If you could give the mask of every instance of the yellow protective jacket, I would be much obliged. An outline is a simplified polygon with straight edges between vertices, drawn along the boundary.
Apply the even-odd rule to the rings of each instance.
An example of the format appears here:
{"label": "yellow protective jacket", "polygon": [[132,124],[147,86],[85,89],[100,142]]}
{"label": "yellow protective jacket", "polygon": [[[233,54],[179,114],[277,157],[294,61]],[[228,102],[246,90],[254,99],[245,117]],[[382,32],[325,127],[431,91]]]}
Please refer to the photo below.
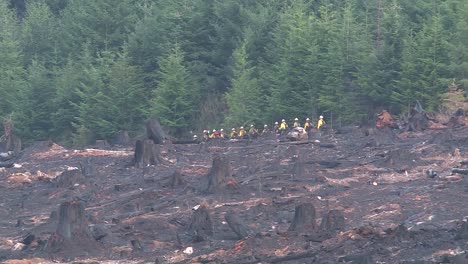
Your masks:
{"label": "yellow protective jacket", "polygon": [[304,124],[304,129],[307,130],[307,129],[310,125],[310,122],[308,121],[307,120]]}
{"label": "yellow protective jacket", "polygon": [[294,129],[295,128],[300,126],[300,123],[296,121],[295,121],[293,125]]}
{"label": "yellow protective jacket", "polygon": [[323,125],[324,123],[325,125],[325,121],[323,119],[319,119],[317,125],[317,129],[320,129]]}
{"label": "yellow protective jacket", "polygon": [[256,128],[252,127],[251,129],[250,127],[249,134],[257,134],[258,132]]}
{"label": "yellow protective jacket", "polygon": [[239,132],[239,137],[243,137],[245,133],[245,130],[243,129],[242,128]]}
{"label": "yellow protective jacket", "polygon": [[230,138],[233,138],[237,137],[238,133],[236,131],[232,131],[230,134]]}
{"label": "yellow protective jacket", "polygon": [[279,129],[281,130],[285,130],[288,126],[286,122],[282,122]]}

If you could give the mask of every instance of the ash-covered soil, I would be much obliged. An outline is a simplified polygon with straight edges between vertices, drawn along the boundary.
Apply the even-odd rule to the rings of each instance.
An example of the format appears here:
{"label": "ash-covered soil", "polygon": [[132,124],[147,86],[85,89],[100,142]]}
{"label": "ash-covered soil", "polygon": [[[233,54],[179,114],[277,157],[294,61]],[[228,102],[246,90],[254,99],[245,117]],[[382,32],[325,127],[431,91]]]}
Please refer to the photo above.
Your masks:
{"label": "ash-covered soil", "polygon": [[[468,169],[468,127],[456,129],[440,129],[414,133],[366,135],[359,129],[351,129],[342,134],[323,133],[319,138],[322,145],[312,143],[302,144],[265,139],[237,142],[214,141],[203,144],[165,145],[161,147],[162,164],[137,169],[132,166],[133,148],[70,150],[49,142],[40,142],[24,151],[14,167],[0,171],[0,261],[6,263],[368,263],[468,263],[468,224],[463,221],[468,215],[468,175],[452,172],[453,168]],[[52,250],[48,244],[57,228],[59,205],[70,200],[84,204],[89,231],[97,242]],[[233,177],[215,194],[206,194],[208,175],[214,155],[224,155],[230,161]],[[296,205],[311,202],[316,209],[316,227],[298,231],[290,230]],[[213,233],[201,239],[193,232],[192,219],[197,204],[207,210],[211,219]],[[329,211],[340,212],[344,217],[344,224],[335,231],[320,227]],[[240,239],[224,219],[227,212],[234,213],[248,231],[247,237]],[[87,174],[67,179],[56,177],[65,171],[72,171],[86,167]],[[172,176],[180,172],[180,181],[174,184]]]}

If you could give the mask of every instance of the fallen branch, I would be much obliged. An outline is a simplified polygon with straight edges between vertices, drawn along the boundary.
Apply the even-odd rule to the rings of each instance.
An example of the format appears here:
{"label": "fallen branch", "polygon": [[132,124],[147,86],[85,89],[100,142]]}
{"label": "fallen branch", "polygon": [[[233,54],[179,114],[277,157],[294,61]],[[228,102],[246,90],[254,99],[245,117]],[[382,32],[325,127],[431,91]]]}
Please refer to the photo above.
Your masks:
{"label": "fallen branch", "polygon": [[468,175],[468,169],[461,169],[453,168],[452,171],[452,173],[457,173],[465,175]]}

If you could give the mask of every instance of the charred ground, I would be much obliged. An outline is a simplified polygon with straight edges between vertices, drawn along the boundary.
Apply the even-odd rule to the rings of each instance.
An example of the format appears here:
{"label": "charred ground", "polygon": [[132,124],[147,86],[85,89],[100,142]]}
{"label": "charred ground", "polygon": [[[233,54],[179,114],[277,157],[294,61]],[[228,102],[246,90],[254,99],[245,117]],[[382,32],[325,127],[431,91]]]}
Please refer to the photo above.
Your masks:
{"label": "charred ground", "polygon": [[[391,263],[468,263],[468,226],[463,220],[468,214],[468,176],[461,174],[467,169],[468,127],[453,129],[446,128],[399,134],[389,131],[366,134],[360,129],[352,128],[341,134],[325,132],[320,138],[322,146],[308,142],[277,142],[273,139],[234,142],[216,141],[201,144],[161,145],[161,161],[157,166],[132,167],[133,147],[125,148],[70,150],[49,142],[39,143],[25,150],[16,162],[22,166],[5,169],[0,176],[1,217],[0,222],[0,259],[6,263],[47,263],[52,262],[103,263]],[[85,232],[71,233],[71,239],[54,240],[64,224],[63,218],[72,216],[71,225]],[[228,160],[218,164],[223,175],[212,171],[213,162],[216,158]],[[455,167],[462,173],[453,173]]]}

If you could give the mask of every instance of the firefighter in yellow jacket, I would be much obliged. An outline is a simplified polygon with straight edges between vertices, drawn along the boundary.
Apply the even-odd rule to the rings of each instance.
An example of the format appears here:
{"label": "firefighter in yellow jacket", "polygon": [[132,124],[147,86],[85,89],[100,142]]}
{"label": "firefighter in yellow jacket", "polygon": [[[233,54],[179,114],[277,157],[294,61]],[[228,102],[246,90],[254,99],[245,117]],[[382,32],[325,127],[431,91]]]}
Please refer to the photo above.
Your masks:
{"label": "firefighter in yellow jacket", "polygon": [[244,136],[246,132],[245,131],[243,126],[241,126],[238,134],[238,137],[242,139]]}
{"label": "firefighter in yellow jacket", "polygon": [[326,123],[325,122],[322,115],[319,117],[319,119],[317,123],[317,129],[320,130],[321,130]]}
{"label": "firefighter in yellow jacket", "polygon": [[295,123],[294,121],[293,128],[301,127],[300,126],[299,119],[297,118],[295,118]]}
{"label": "firefighter in yellow jacket", "polygon": [[230,139],[233,139],[237,137],[238,135],[238,134],[235,128],[232,128],[230,135]]}
{"label": "firefighter in yellow jacket", "polygon": [[256,139],[258,134],[258,131],[253,124],[250,126],[249,135],[250,139]]}
{"label": "firefighter in yellow jacket", "polygon": [[288,129],[288,126],[285,120],[286,119],[282,119],[282,121],[280,125],[279,130],[282,131],[286,130],[287,127]]}
{"label": "firefighter in yellow jacket", "polygon": [[308,131],[309,128],[312,127],[310,121],[309,117],[308,119],[307,117],[306,120],[304,124],[304,126],[303,126],[305,131]]}

